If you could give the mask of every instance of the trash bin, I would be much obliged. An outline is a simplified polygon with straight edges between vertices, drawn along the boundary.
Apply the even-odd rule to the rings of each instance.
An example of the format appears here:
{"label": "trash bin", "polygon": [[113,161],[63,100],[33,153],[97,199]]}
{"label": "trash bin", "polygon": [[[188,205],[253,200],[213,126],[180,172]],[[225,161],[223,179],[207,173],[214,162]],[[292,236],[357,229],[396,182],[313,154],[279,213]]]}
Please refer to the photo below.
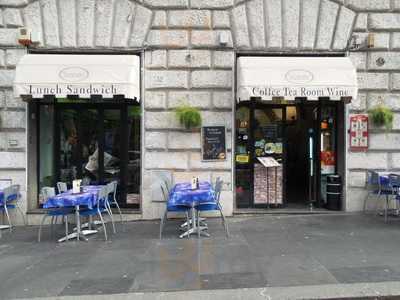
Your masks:
{"label": "trash bin", "polygon": [[341,177],[338,175],[331,175],[327,176],[326,194],[327,204],[327,209],[332,210],[341,210],[342,186]]}

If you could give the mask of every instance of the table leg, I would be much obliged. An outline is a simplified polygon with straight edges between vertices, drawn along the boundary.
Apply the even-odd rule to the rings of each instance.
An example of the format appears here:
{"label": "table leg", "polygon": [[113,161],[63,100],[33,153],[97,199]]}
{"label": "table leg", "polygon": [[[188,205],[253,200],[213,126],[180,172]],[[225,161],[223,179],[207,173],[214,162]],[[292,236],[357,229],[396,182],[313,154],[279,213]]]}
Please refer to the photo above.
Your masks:
{"label": "table leg", "polygon": [[192,218],[191,222],[192,227],[190,229],[179,236],[181,238],[189,236],[192,234],[195,234],[199,232],[202,235],[209,237],[210,235],[206,232],[203,231],[209,228],[206,226],[197,226],[196,215],[196,210],[194,206],[193,205],[191,209],[192,213]]}

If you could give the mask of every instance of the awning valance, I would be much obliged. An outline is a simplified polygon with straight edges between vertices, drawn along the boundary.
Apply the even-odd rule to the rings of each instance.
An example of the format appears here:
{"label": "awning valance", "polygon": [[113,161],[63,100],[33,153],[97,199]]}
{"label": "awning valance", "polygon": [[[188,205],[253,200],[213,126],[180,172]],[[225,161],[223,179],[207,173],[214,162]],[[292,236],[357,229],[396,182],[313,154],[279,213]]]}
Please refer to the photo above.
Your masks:
{"label": "awning valance", "polygon": [[18,97],[22,95],[30,95],[34,98],[41,98],[45,95],[54,95],[57,97],[65,97],[68,95],[77,95],[82,98],[88,98],[92,95],[101,95],[105,98],[111,98],[115,95],[123,95],[127,98],[140,100],[140,57],[133,55],[89,55],[27,54],[21,58],[16,69],[16,75],[14,83],[14,94]]}
{"label": "awning valance", "polygon": [[252,97],[261,97],[262,100],[271,100],[274,98],[281,98],[287,100],[293,100],[296,98],[306,98],[309,100],[317,100],[321,97],[328,97],[332,100],[340,100],[344,97],[349,98],[356,98],[357,94],[357,79],[356,70],[349,58],[345,57],[239,57],[237,67],[237,97],[238,101],[244,101],[248,100]]}

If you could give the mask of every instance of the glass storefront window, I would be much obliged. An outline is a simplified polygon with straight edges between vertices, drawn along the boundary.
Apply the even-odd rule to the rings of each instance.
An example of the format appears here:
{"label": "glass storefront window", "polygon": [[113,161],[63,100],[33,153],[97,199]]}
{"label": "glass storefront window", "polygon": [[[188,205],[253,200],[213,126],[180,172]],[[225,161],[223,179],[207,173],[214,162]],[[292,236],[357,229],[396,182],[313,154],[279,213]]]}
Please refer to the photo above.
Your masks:
{"label": "glass storefront window", "polygon": [[40,105],[39,130],[39,175],[38,173],[39,190],[45,186],[53,186],[55,182],[54,171],[54,158],[53,154],[54,148],[54,105]]}

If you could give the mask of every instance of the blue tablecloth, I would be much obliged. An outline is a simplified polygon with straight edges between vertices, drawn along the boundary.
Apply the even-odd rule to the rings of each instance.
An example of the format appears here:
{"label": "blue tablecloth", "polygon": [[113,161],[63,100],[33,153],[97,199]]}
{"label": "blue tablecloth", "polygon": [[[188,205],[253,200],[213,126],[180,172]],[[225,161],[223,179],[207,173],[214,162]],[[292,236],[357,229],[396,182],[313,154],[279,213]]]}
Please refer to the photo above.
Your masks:
{"label": "blue tablecloth", "polygon": [[66,192],[61,193],[53,197],[49,197],[43,205],[43,208],[69,207],[78,206],[86,206],[90,209],[97,205],[98,197],[98,193],[102,186],[83,186],[83,192],[78,194],[73,194],[71,189]]}
{"label": "blue tablecloth", "polygon": [[196,205],[200,203],[209,202],[215,202],[215,193],[210,183],[203,181],[199,183],[199,189],[193,190],[191,188],[191,183],[182,183],[176,184],[170,192],[169,198],[168,205],[182,205],[191,207]]}

